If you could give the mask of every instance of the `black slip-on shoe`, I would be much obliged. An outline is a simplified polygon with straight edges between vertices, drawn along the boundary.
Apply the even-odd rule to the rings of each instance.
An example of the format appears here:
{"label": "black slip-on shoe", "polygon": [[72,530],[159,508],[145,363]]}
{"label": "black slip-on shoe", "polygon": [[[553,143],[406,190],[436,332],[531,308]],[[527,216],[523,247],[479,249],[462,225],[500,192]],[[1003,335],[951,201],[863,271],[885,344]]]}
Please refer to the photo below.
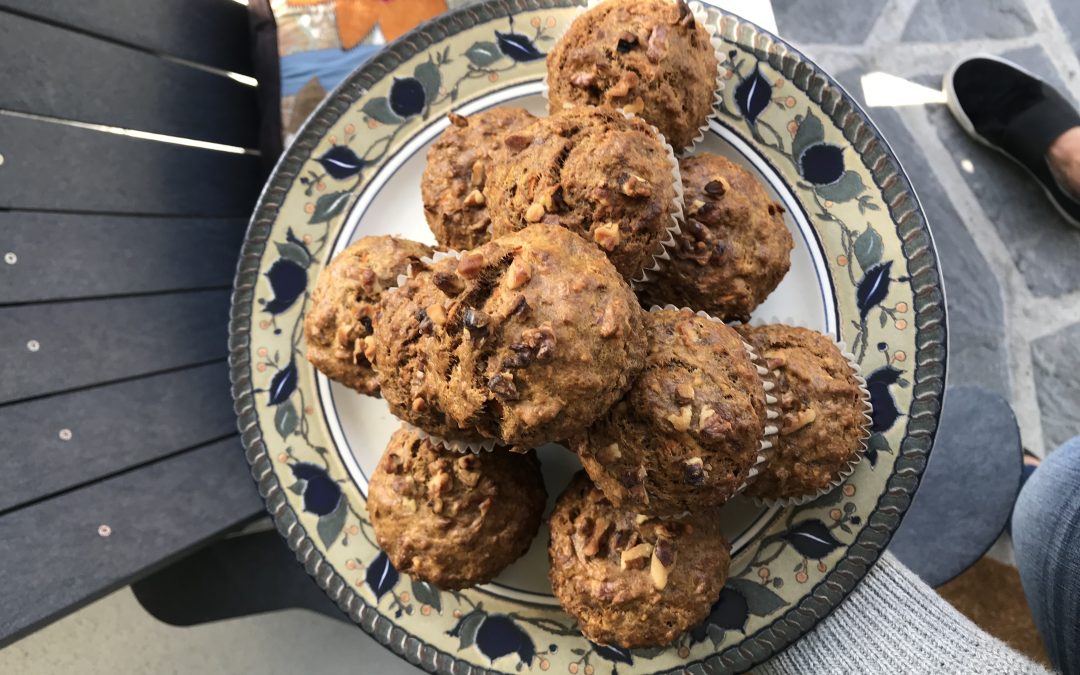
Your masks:
{"label": "black slip-on shoe", "polygon": [[1000,152],[1025,168],[1042,186],[1050,201],[1070,224],[1080,228],[1080,201],[1069,193],[1054,176],[1047,159],[1047,151],[1054,141],[1070,128],[1080,126],[1080,113],[1051,85],[1011,62],[992,55],[981,55],[962,60],[955,65],[943,79],[949,109],[966,132],[978,141]]}

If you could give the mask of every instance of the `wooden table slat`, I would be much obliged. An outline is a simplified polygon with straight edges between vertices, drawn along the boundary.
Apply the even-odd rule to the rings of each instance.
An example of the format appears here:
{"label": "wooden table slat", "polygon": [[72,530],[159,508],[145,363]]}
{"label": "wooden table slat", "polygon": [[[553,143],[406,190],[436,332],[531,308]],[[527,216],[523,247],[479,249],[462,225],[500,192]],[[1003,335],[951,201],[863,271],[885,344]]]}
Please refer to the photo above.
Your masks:
{"label": "wooden table slat", "polygon": [[229,392],[228,371],[225,361],[173,372],[0,407],[0,427],[4,434],[4,443],[0,445],[0,464],[8,468],[0,476],[0,511],[6,511],[30,501],[70,489],[236,432],[236,421]]}
{"label": "wooden table slat", "polygon": [[0,307],[0,363],[4,363],[4,375],[0,380],[0,403],[4,403],[207,362],[227,356],[227,326],[230,294],[227,289],[152,296]]}
{"label": "wooden table slat", "polygon": [[38,120],[0,114],[0,153],[5,158],[0,170],[0,208],[28,210],[249,217],[261,185],[261,165],[257,156],[228,153],[147,140]]}
{"label": "wooden table slat", "polygon": [[248,74],[252,72],[247,8],[230,0],[81,0],[0,0],[0,7],[96,35],[137,46],[146,50],[162,53],[229,71]]}
{"label": "wooden table slat", "polygon": [[[174,559],[214,537],[265,512],[246,463],[238,435],[6,514],[0,521],[0,560],[4,560],[4,582],[0,587],[0,647]],[[109,537],[98,534],[101,525],[108,525]]]}
{"label": "wooden table slat", "polygon": [[4,58],[0,60],[0,78],[6,85],[0,89],[0,108],[29,113],[234,145],[249,148],[257,147],[257,125],[256,89],[229,78],[75,32],[13,14],[0,13],[0,44],[4,44]]}
{"label": "wooden table slat", "polygon": [[206,288],[232,285],[239,248],[246,228],[244,219],[205,219],[110,216],[32,212],[0,212],[0,253],[15,254],[15,263],[0,265],[0,304]]}

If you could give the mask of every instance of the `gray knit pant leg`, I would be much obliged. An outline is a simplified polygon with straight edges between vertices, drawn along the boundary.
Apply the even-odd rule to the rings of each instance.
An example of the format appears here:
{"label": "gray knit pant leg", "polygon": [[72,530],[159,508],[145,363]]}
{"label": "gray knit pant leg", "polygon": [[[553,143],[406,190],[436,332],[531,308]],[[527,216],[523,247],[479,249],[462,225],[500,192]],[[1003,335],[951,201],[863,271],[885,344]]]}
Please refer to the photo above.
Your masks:
{"label": "gray knit pant leg", "polygon": [[890,554],[886,553],[851,594],[811,632],[782,653],[753,671],[764,674],[867,674],[886,673],[890,675],[955,674],[1045,674],[1049,672],[983,631],[952,607]]}

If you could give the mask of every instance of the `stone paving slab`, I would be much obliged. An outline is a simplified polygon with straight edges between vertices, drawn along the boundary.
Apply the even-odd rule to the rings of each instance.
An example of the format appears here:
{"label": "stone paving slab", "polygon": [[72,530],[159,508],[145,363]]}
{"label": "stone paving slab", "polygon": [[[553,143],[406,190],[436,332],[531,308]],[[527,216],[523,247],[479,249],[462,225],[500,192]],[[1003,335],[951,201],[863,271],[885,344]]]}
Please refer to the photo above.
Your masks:
{"label": "stone paving slab", "polygon": [[[1042,455],[1080,431],[1080,265],[1080,231],[1067,226],[1024,171],[1010,161],[967,137],[942,104],[866,108],[907,169],[931,222],[945,279],[950,326],[949,385],[975,384],[1007,396],[1016,411],[1025,446]],[[833,74],[863,104],[860,76],[878,70],[936,89],[940,87],[942,76],[957,59],[979,53],[999,54],[1048,79],[1076,101],[1080,96],[1080,0],[895,0],[864,2],[857,0],[775,0],[779,32]]]}

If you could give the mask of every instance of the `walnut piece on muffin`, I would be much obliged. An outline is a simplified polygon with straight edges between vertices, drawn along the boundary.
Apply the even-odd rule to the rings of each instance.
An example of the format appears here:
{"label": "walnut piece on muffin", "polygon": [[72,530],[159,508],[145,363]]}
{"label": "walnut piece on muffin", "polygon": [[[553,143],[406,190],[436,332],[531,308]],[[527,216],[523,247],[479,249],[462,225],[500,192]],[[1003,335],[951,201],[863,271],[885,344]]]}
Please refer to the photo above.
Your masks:
{"label": "walnut piece on muffin", "polygon": [[773,457],[747,490],[748,494],[766,499],[788,499],[815,494],[830,487],[858,456],[866,437],[866,420],[864,412],[864,395],[852,367],[831,338],[808,329],[776,324],[763,326],[741,326],[738,330],[757,351],[774,375],[781,416]]}
{"label": "walnut piece on muffin", "polygon": [[625,392],[641,367],[646,345],[641,310],[636,297],[601,251],[571,232],[556,225],[536,224],[423,269],[382,300],[380,321],[375,326],[374,349],[382,392],[394,415],[430,433],[452,440],[494,439],[504,444],[530,447],[567,438],[599,417]]}
{"label": "walnut piece on muffin", "polygon": [[712,111],[717,87],[717,58],[707,30],[699,24],[684,0],[607,0],[576,18],[548,57],[549,102],[552,113],[577,105],[604,105],[638,115],[659,129],[677,152],[693,144]]}
{"label": "walnut piece on muffin", "polygon": [[460,589],[488,582],[528,550],[541,522],[547,498],[536,453],[512,453],[503,448],[478,454],[454,452],[435,447],[413,430],[403,426],[392,437],[369,483],[367,507],[378,543],[397,570],[444,589]]}
{"label": "walnut piece on muffin", "polygon": [[681,634],[702,622],[719,596],[728,575],[731,551],[721,532],[719,514],[714,510],[702,511],[682,520],[665,521],[617,508],[580,472],[559,498],[550,517],[549,575],[554,595],[567,613],[577,619],[581,632],[593,642],[629,648],[660,646],[671,643]]}
{"label": "walnut piece on muffin", "polygon": [[793,240],[783,218],[784,208],[772,200],[758,181],[749,171],[725,158],[714,154],[704,153],[681,159],[680,166],[684,192],[685,221],[669,252],[670,259],[662,262],[659,270],[649,273],[650,282],[638,287],[644,304],[688,306],[724,320],[747,321],[753,311],[775,289],[789,269]]}
{"label": "walnut piece on muffin", "polygon": [[378,302],[383,292],[397,284],[397,277],[420,258],[432,255],[433,249],[427,245],[392,236],[367,236],[356,241],[336,256],[319,274],[304,321],[307,359],[326,376],[364,394],[378,396],[379,388],[368,350],[377,314]]}
{"label": "walnut piece on muffin", "polygon": [[741,337],[730,327],[685,310],[662,310],[647,312],[645,320],[649,343],[644,370],[623,399],[584,432],[572,439],[572,445],[593,481],[616,506],[636,512],[669,517],[723,505],[743,486],[758,458],[767,417],[764,385]]}
{"label": "walnut piece on muffin", "polygon": [[493,165],[485,190],[495,237],[507,234],[537,222],[560,225],[582,236],[604,251],[623,277],[630,281],[653,263],[653,256],[659,254],[678,209],[671,157],[657,134],[640,119],[629,119],[616,111],[592,107],[581,107],[552,114],[506,136],[503,142],[513,154]]}
{"label": "walnut piece on muffin", "polygon": [[499,161],[504,152],[503,139],[506,135],[531,123],[536,118],[527,111],[519,108],[494,108],[465,117],[454,113],[449,114],[451,124],[438,138],[429,150],[421,182],[421,191],[426,219],[438,242],[444,246],[456,249],[471,249],[490,239],[491,218],[483,192],[492,164]]}

